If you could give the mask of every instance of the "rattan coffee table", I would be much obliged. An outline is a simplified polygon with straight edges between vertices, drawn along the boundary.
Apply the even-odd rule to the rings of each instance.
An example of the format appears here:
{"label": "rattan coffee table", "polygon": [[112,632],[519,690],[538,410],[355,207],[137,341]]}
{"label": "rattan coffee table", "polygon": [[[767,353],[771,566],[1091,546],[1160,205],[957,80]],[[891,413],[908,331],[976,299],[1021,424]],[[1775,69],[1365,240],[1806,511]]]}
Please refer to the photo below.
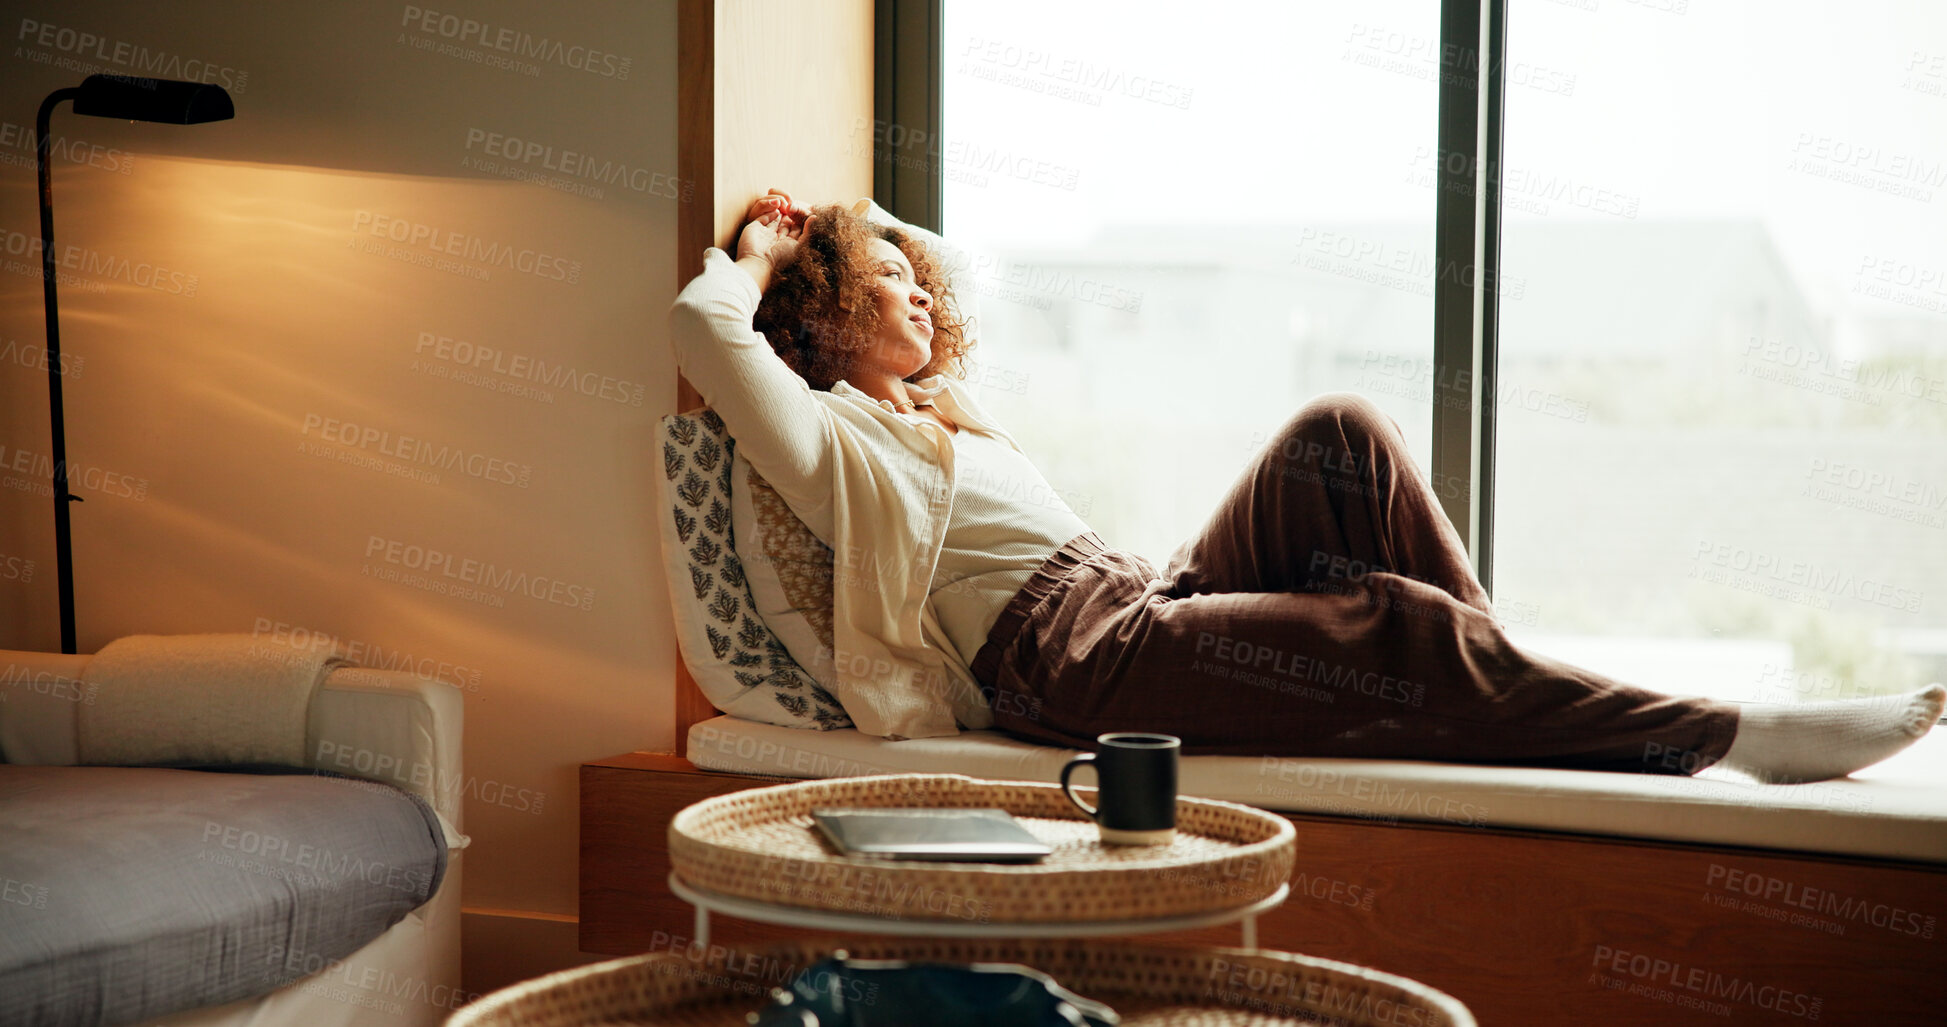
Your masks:
{"label": "rattan coffee table", "polygon": [[[707,946],[711,913],[775,924],[870,934],[970,938],[1039,938],[1126,935],[1241,922],[1244,950],[1256,949],[1256,916],[1284,901],[1295,854],[1295,830],[1284,817],[1242,805],[1197,798],[1178,798],[1176,841],[1164,846],[1106,846],[1055,784],[987,780],[954,774],[900,774],[799,782],[731,793],[683,809],[669,825],[670,888],[696,909],[695,938]],[[811,810],[824,807],[999,807],[1056,850],[1040,864],[904,862],[847,857],[834,851],[812,826]]]}
{"label": "rattan coffee table", "polygon": [[694,946],[683,952],[657,952],[572,968],[496,991],[457,1011],[446,1027],[745,1027],[749,1013],[763,1004],[771,988],[788,986],[795,973],[840,947],[856,958],[922,961],[1018,963],[1041,969],[1078,993],[1111,1004],[1124,1027],[1316,1027],[1475,1027],[1476,1020],[1455,997],[1410,979],[1360,966],[1290,953],[1151,946],[1125,940],[987,940],[879,938],[778,943],[747,950],[722,946]]}

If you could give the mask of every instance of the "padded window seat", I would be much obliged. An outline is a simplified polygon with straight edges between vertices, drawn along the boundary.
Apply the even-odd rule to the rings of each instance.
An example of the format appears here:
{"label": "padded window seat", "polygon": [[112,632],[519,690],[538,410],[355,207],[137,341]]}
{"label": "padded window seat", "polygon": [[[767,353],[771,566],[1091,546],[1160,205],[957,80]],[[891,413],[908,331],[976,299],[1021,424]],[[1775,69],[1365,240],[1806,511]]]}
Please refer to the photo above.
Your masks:
{"label": "padded window seat", "polygon": [[[1389,760],[1306,759],[1193,756],[1182,760],[1180,786],[1184,793],[1281,811],[1391,822],[1429,822],[1947,864],[1947,730],[1936,730],[1908,751],[1846,779],[1802,785],[1759,785],[1726,772],[1708,771],[1693,777]],[[1034,744],[992,731],[890,742],[852,730],[808,731],[719,716],[692,725],[685,754],[699,769],[755,775],[807,778],[922,772],[1054,782],[1063,764],[1078,751]]]}

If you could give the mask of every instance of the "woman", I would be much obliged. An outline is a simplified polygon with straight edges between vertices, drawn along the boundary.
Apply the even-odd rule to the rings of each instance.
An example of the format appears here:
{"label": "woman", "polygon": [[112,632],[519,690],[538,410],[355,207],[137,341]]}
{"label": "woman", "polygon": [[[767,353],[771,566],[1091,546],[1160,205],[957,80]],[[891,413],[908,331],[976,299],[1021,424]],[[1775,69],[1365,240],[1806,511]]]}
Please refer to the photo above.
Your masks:
{"label": "woman", "polygon": [[1400,758],[1687,774],[1718,763],[1766,781],[1804,781],[1840,776],[1888,757],[1923,735],[1940,716],[1947,691],[1937,684],[1904,696],[1796,706],[1744,705],[1657,693],[1518,649],[1502,631],[1454,530],[1409,457],[1398,426],[1369,402],[1348,392],[1318,397],[1289,419],[1161,574],[1143,557],[1108,546],[1063,504],[1019,498],[1055,495],[1012,438],[981,409],[960,379],[977,328],[958,312],[947,265],[959,253],[934,234],[899,223],[870,202],[808,210],[777,189],[751,205],[734,260],[714,246],[672,311],[677,361],[756,467],[835,554],[836,696],[863,732],[898,739],[992,726],[1051,744],[1086,746],[1102,731],[1157,730],[1181,736],[1185,753]]}

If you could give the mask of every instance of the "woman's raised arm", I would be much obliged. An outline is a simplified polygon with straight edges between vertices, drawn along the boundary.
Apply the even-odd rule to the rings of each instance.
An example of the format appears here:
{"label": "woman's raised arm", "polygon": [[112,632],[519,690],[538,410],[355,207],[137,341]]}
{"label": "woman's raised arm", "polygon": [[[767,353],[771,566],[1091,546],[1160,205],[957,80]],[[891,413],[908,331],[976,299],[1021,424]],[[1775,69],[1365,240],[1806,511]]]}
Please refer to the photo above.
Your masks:
{"label": "woman's raised arm", "polygon": [[[745,457],[783,497],[809,528],[829,545],[834,526],[830,502],[834,435],[829,412],[812,396],[809,384],[782,361],[752,324],[771,261],[781,257],[775,246],[735,262],[719,247],[706,249],[704,271],[681,291],[671,311],[672,343],[679,368],[723,421]],[[777,220],[789,221],[787,210]]]}

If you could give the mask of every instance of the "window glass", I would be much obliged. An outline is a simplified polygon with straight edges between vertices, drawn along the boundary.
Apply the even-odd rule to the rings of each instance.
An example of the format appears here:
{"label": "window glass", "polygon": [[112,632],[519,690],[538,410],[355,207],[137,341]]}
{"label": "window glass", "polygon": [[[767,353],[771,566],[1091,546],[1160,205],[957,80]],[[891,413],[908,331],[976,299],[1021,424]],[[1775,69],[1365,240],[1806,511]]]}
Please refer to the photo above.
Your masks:
{"label": "window glass", "polygon": [[875,126],[897,158],[937,161],[944,179],[944,233],[975,250],[984,335],[971,376],[982,404],[1009,428],[1072,508],[1111,545],[1145,556],[1163,571],[1170,552],[1202,526],[1246,463],[1293,411],[1318,393],[1356,389],[1398,420],[1423,470],[1430,452],[1431,352],[1438,5],[1428,0],[1348,3],[1090,4],[948,0],[944,44],[944,126],[939,140],[911,138],[897,126]]}
{"label": "window glass", "polygon": [[1509,11],[1504,243],[1495,529],[1495,598],[1518,643],[1649,687],[1748,700],[1795,701],[1848,698],[1947,680],[1947,201],[1947,12],[1929,3],[1519,1]]}

